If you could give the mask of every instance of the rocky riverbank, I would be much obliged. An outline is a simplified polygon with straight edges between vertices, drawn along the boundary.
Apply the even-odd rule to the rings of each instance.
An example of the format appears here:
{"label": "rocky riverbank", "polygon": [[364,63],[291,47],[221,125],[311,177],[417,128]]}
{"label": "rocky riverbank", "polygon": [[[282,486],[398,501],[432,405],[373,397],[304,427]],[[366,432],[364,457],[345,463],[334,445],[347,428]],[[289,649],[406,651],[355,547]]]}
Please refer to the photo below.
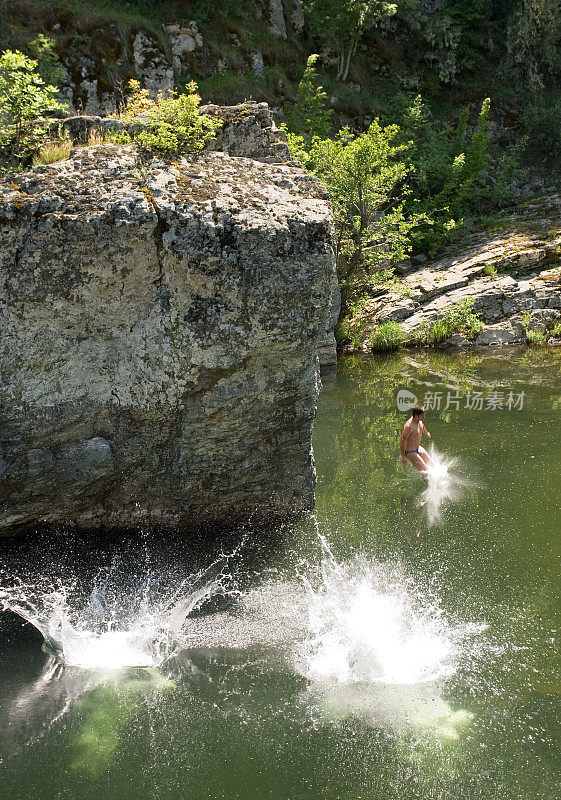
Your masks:
{"label": "rocky riverbank", "polygon": [[548,194],[528,202],[518,208],[493,229],[481,232],[463,240],[437,262],[426,264],[409,260],[399,266],[403,278],[363,305],[352,322],[358,331],[357,347],[369,351],[375,331],[388,322],[398,323],[404,345],[425,344],[427,331],[450,310],[467,299],[473,302],[473,312],[478,314],[483,324],[471,339],[464,330],[455,332],[440,344],[463,347],[524,343],[530,330],[547,337],[561,320],[561,195]]}
{"label": "rocky riverbank", "polygon": [[[193,525],[271,513],[286,514],[312,507],[315,476],[310,442],[317,395],[317,346],[325,336],[335,273],[330,206],[322,185],[297,166],[281,163],[282,137],[275,137],[269,150],[247,148],[243,156],[229,153],[247,136],[233,137],[225,133],[218,151],[169,163],[155,157],[141,162],[133,145],[104,145],[76,148],[68,160],[36,169],[0,186],[0,282],[3,308],[0,477],[1,529],[5,531],[46,522],[78,526],[128,528],[140,519],[156,525]],[[269,131],[257,139],[260,147],[272,131],[267,110],[261,107],[259,128]],[[252,115],[239,108],[242,130]]]}

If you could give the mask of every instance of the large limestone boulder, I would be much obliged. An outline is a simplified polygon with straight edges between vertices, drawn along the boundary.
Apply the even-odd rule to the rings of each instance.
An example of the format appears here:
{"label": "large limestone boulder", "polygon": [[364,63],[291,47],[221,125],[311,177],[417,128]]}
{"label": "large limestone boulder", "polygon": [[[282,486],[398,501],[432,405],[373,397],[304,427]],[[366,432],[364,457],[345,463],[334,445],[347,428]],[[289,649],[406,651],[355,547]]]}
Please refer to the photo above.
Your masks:
{"label": "large limestone boulder", "polygon": [[76,149],[70,159],[17,177],[17,184],[0,183],[0,287],[2,308],[1,371],[0,530],[42,522],[127,528],[141,519],[164,525],[222,522],[252,514],[287,514],[312,507],[315,476],[310,442],[317,395],[317,344],[327,330],[334,271],[330,207],[323,187],[297,167],[212,152],[170,164],[156,158],[141,164],[133,146],[106,145]]}

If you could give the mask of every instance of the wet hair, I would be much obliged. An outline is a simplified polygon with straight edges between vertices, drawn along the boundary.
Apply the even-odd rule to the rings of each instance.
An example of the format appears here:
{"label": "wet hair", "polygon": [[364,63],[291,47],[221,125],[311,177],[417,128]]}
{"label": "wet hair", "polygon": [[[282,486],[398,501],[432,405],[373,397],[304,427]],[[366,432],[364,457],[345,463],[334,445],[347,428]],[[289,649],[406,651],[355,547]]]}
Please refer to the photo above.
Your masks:
{"label": "wet hair", "polygon": [[425,411],[424,407],[420,406],[417,406],[412,409],[412,413],[413,417],[419,416],[426,412]]}

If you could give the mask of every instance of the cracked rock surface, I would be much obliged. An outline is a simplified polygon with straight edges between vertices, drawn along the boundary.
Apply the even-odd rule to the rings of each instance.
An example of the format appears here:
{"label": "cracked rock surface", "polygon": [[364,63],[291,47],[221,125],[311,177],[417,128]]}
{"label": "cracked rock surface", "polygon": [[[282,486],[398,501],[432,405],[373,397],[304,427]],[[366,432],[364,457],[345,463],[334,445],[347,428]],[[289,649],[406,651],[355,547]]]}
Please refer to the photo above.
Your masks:
{"label": "cracked rock surface", "polygon": [[0,185],[1,386],[0,527],[3,531],[44,521],[82,526],[128,528],[141,518],[158,525],[221,522],[251,514],[287,514],[312,507],[315,476],[310,442],[317,395],[317,346],[327,327],[334,272],[331,211],[323,187],[298,167],[211,152],[169,164],[157,158],[139,165],[134,146],[101,145],[74,150],[70,160],[39,168]]}
{"label": "cracked rock surface", "polygon": [[472,342],[460,334],[455,334],[448,343],[455,346],[515,344],[527,341],[521,319],[526,315],[533,330],[544,330],[561,319],[561,198],[557,193],[537,198],[518,208],[494,230],[483,232],[461,241],[446,257],[426,266],[415,269],[412,263],[404,266],[406,274],[399,289],[381,293],[366,304],[363,313],[361,336],[366,350],[369,337],[378,325],[393,320],[402,325],[406,343],[414,344],[424,329],[443,316],[446,309],[455,306],[466,297],[473,300],[473,310],[480,315],[485,327]]}

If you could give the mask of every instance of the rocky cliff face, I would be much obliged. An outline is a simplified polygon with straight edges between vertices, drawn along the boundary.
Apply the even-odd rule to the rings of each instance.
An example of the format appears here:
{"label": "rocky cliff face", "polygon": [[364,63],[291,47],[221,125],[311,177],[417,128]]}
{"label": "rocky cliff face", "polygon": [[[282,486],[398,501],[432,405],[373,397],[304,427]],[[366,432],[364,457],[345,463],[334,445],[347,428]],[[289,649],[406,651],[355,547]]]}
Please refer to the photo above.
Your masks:
{"label": "rocky cliff face", "polygon": [[509,345],[526,342],[526,328],[545,334],[561,321],[561,196],[554,193],[537,197],[517,208],[493,230],[481,232],[461,241],[444,257],[435,263],[424,265],[409,261],[400,266],[406,274],[398,290],[385,291],[365,305],[361,322],[361,346],[369,350],[369,340],[378,325],[391,321],[401,323],[406,344],[415,344],[425,328],[436,322],[448,310],[469,297],[473,302],[473,310],[479,314],[484,325],[480,333],[471,341],[458,332],[445,343],[451,346]]}
{"label": "rocky cliff face", "polygon": [[2,344],[0,495],[2,530],[48,521],[85,526],[133,526],[140,515],[157,524],[221,521],[255,512],[284,514],[312,507],[314,472],[310,441],[317,394],[316,347],[326,328],[334,271],[329,204],[322,186],[297,167],[215,152],[169,164],[156,158],[140,165],[133,146],[100,145],[75,150],[70,160],[35,170],[0,188]]}
{"label": "rocky cliff face", "polygon": [[[208,25],[204,36],[193,19],[185,18],[154,24],[154,14],[148,13],[145,20],[139,14],[119,15],[119,9],[107,9],[107,16],[65,12],[63,5],[38,4],[26,15],[18,4],[9,0],[3,15],[8,25],[15,18],[20,30],[28,30],[30,40],[40,31],[55,38],[63,70],[60,86],[62,99],[68,104],[70,113],[110,116],[122,105],[124,88],[129,78],[138,77],[154,99],[160,94],[167,95],[174,89],[174,81],[201,80],[229,70],[263,78],[267,66],[273,66],[275,58],[271,53],[271,43],[286,41],[288,33],[297,38],[304,29],[303,0],[252,0],[245,4],[247,13],[259,27],[260,35],[253,40],[251,34],[241,33],[243,43],[235,32],[236,26],[218,33],[218,39],[214,39]],[[258,40],[268,39],[268,53]]]}

